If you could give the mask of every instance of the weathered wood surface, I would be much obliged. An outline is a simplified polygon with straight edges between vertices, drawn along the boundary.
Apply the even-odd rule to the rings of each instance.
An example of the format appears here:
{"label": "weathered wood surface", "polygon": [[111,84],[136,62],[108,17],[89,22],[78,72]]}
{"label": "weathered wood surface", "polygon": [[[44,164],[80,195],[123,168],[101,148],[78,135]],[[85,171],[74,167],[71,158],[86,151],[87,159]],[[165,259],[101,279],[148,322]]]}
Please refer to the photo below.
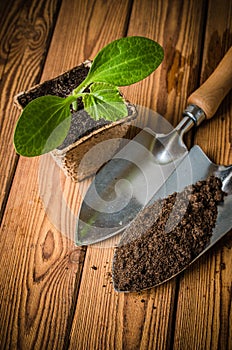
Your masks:
{"label": "weathered wood surface", "polygon": [[0,195],[0,222],[2,217],[7,198],[11,185],[17,163],[17,157],[14,151],[12,142],[13,132],[18,115],[13,104],[13,98],[17,92],[22,91],[32,85],[39,82],[50,41],[59,9],[59,0],[43,1],[8,1],[2,0],[0,7],[1,12],[0,49],[0,104],[1,108],[0,123],[0,186],[1,190]]}
{"label": "weathered wood surface", "polygon": [[[178,296],[175,333],[174,349],[197,349],[197,348],[214,350],[219,349],[232,349],[232,313],[231,313],[232,301],[232,231],[229,234],[186,272],[181,276]],[[204,49],[203,51],[201,73],[201,83],[205,80],[214,69],[227,51],[232,45],[232,2],[223,2],[219,0],[210,0],[208,8],[208,13],[205,31]],[[232,164],[232,142],[232,91],[223,102],[213,119],[203,124],[197,131],[194,143],[199,144],[214,163],[227,165]]]}
{"label": "weathered wood surface", "polygon": [[[175,126],[180,119],[188,96],[211,72],[232,43],[232,2],[224,0],[209,0],[207,7],[204,1],[141,1],[80,1],[73,0],[51,1],[12,1],[0,3],[0,9],[4,15],[0,20],[3,29],[0,34],[1,42],[0,80],[1,96],[1,163],[0,167],[1,185],[1,200],[5,209],[0,234],[0,349],[149,349],[228,349],[232,347],[231,320],[231,274],[232,264],[230,235],[182,275],[161,286],[142,293],[123,294],[113,291],[111,276],[112,246],[79,248],[74,245],[71,235],[73,228],[69,215],[60,204],[55,207],[57,228],[52,224],[45,210],[39,189],[41,160],[21,158],[18,163],[11,144],[14,125],[19,113],[7,103],[7,95],[12,99],[14,94],[36,83],[53,77],[89,58],[93,58],[98,50],[112,40],[125,35],[144,35],[160,42],[165,51],[165,60],[155,73],[140,83],[123,90],[126,96],[133,102],[155,109]],[[200,145],[214,162],[227,164],[232,163],[231,136],[231,93],[223,103],[215,118],[200,127],[193,141]],[[76,186],[62,175],[57,177],[57,167],[46,158],[43,167],[47,173],[46,197],[52,204],[57,201],[57,186],[61,186],[60,203],[64,197],[76,213],[89,181]],[[61,233],[64,228],[66,236]]]}
{"label": "weathered wood surface", "polygon": [[[60,233],[50,222],[45,213],[42,201],[39,197],[37,182],[38,176],[39,159],[31,159],[21,158],[18,164],[2,223],[0,237],[0,260],[1,264],[0,275],[1,284],[0,293],[0,343],[2,349],[61,349],[67,346],[73,313],[78,293],[78,288],[84,257],[84,249],[75,247],[74,243]],[[44,80],[80,63],[87,55],[93,57],[99,49],[107,43],[124,35],[129,3],[125,2],[118,13],[118,1],[110,2],[105,6],[100,2],[90,1],[86,2],[66,0],[62,2],[58,18],[41,80]],[[30,79],[23,85],[34,83],[27,72],[31,68],[27,64],[27,60],[16,61],[16,57],[23,55],[29,59],[33,54],[34,60],[41,52],[29,52],[28,57],[24,51],[29,39],[25,38],[25,44],[23,48],[24,40],[15,50],[15,54],[9,64],[18,75],[7,88],[12,95],[22,89],[17,79]],[[14,122],[18,116],[18,112],[14,109],[8,123],[2,130],[6,144],[5,149],[11,145]],[[6,174],[13,170],[11,159],[1,148],[1,155],[9,169]],[[34,13],[36,5],[32,3],[30,15]],[[56,187],[51,187],[51,198],[56,191]],[[29,28],[28,33],[29,37],[35,32]],[[46,8],[45,4],[39,2],[42,8]],[[11,155],[14,157],[13,146]],[[31,70],[36,69],[32,64]],[[25,11],[24,18],[28,16]],[[1,117],[6,117],[2,112]],[[47,6],[52,2],[46,2]],[[39,23],[43,23],[42,17]],[[107,22],[107,33],[105,28]]]}
{"label": "weathered wood surface", "polygon": [[[104,279],[106,261],[112,261],[113,249],[105,249],[99,253],[95,248],[88,248],[82,278],[77,305],[74,317],[70,347],[72,349],[92,348],[99,349],[105,348],[146,349],[152,348],[163,349],[169,348],[173,336],[172,332],[174,319],[174,302],[176,295],[176,284],[174,280],[158,288],[136,295],[118,294],[113,291],[112,284],[106,283]],[[197,87],[197,66],[200,70],[199,62],[201,42],[201,32],[204,19],[204,6],[188,2],[176,1],[174,8],[166,2],[136,1],[133,5],[128,31],[128,35],[142,35],[154,38],[164,46],[165,54],[165,60],[161,67],[151,76],[142,82],[135,85],[133,89],[129,87],[123,90],[125,94],[132,101],[152,108],[164,115],[173,124],[177,124],[181,117],[190,88]],[[98,270],[91,270],[91,266],[97,266]],[[187,36],[183,35],[186,31],[192,34]],[[189,88],[189,80],[191,76],[191,85]],[[178,86],[178,78],[182,80]],[[103,296],[105,302],[100,302]],[[187,14],[192,13],[191,19]],[[196,31],[191,32],[193,26]],[[103,277],[99,282],[99,276]],[[178,18],[182,19],[179,24]],[[95,326],[99,323],[99,327]]]}

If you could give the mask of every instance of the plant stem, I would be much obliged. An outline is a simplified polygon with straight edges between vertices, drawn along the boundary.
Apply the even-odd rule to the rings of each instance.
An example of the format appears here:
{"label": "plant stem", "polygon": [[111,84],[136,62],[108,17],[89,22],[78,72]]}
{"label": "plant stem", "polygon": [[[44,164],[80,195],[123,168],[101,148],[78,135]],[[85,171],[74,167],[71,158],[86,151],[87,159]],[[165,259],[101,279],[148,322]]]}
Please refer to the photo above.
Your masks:
{"label": "plant stem", "polygon": [[75,93],[74,95],[74,92],[77,90],[73,90],[73,93],[72,97],[76,99],[72,102],[72,107],[74,111],[77,111],[78,107],[77,98],[82,97],[87,94],[85,93]]}
{"label": "plant stem", "polygon": [[91,81],[89,81],[88,76],[87,76],[83,82],[76,88],[73,91],[73,95],[76,96],[80,94],[78,93],[82,93],[85,89],[86,88],[90,85]]}

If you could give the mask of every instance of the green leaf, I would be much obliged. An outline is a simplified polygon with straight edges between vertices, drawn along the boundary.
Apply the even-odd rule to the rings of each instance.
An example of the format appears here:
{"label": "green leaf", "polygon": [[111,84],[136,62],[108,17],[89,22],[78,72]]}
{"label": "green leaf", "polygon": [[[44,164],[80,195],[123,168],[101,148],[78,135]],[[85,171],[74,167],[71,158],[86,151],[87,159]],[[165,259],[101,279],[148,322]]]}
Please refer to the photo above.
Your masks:
{"label": "green leaf", "polygon": [[116,86],[123,86],[135,83],[143,79],[153,72],[158,67],[162,61],[164,56],[162,47],[156,42],[144,37],[134,36],[119,39],[112,42],[103,48],[97,55],[93,61],[88,75],[84,84],[94,82],[104,82],[112,84]]}
{"label": "green leaf", "polygon": [[93,119],[98,120],[102,118],[111,121],[115,121],[122,118],[127,116],[128,112],[125,104],[123,99],[118,90],[118,88],[112,85],[104,83],[95,83],[90,86],[90,93],[83,94],[83,101],[85,109]]}
{"label": "green leaf", "polygon": [[56,148],[62,143],[66,136],[70,127],[71,120],[70,105],[75,99],[74,95],[67,98],[63,98],[49,95],[47,96],[40,97],[30,102],[23,111],[17,123],[14,136],[14,145],[17,153],[24,156],[30,157],[40,155],[48,152]]}

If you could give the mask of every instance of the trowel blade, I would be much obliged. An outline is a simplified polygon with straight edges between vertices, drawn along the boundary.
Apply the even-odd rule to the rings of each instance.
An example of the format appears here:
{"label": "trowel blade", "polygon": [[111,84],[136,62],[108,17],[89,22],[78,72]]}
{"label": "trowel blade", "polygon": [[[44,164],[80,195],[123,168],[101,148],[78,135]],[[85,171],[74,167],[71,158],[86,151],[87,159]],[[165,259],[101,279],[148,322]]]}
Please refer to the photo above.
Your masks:
{"label": "trowel blade", "polygon": [[183,152],[182,156],[177,160],[164,165],[156,164],[151,150],[155,136],[154,132],[150,128],[145,128],[110,160],[97,174],[86,194],[79,213],[76,235],[76,244],[81,245],[86,245],[93,244],[111,237],[125,229],[130,224],[141,209],[150,201],[153,196],[166,180],[172,173],[187,154],[187,148]]}

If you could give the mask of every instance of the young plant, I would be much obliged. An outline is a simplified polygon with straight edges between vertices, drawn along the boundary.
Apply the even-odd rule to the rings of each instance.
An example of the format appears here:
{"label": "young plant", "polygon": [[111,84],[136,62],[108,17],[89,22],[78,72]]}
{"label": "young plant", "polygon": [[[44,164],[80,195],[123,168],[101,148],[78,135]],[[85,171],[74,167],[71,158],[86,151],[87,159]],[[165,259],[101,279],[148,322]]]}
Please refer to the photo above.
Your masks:
{"label": "young plant", "polygon": [[112,42],[103,48],[94,59],[88,74],[83,82],[73,90],[72,94],[65,98],[50,95],[39,97],[30,102],[24,109],[16,125],[14,136],[14,145],[17,153],[24,156],[31,157],[40,155],[53,150],[61,145],[68,133],[71,122],[71,104],[75,110],[77,107],[77,99],[81,98],[84,104],[84,108],[92,118],[96,120],[103,118],[110,121],[114,121],[127,116],[127,109],[123,99],[119,92],[118,87],[130,85],[139,81],[145,78],[150,74],[159,66],[163,59],[163,50],[161,46],[153,40],[142,37],[135,36],[118,39]]}

